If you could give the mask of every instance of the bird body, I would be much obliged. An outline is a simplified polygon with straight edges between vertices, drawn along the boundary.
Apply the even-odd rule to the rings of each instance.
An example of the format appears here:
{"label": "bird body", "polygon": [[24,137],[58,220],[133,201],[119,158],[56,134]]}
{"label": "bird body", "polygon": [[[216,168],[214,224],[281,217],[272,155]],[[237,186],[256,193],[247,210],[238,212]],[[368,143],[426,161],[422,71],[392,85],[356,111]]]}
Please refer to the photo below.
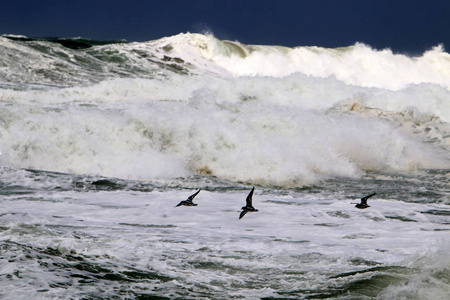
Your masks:
{"label": "bird body", "polygon": [[364,209],[370,207],[367,203],[368,198],[369,198],[375,195],[377,193],[373,193],[371,194],[366,196],[362,198],[361,197],[361,202],[356,204],[355,207],[360,209]]}
{"label": "bird body", "polygon": [[181,206],[197,206],[197,204],[192,202],[194,201],[193,200],[201,190],[200,188],[198,191],[190,196],[185,200],[180,202],[176,207]]}
{"label": "bird body", "polygon": [[254,190],[254,186],[248,195],[246,199],[246,206],[242,207],[242,211],[240,214],[239,219],[243,218],[246,213],[249,212],[257,212],[258,210],[259,209],[255,209],[252,205],[252,198]]}

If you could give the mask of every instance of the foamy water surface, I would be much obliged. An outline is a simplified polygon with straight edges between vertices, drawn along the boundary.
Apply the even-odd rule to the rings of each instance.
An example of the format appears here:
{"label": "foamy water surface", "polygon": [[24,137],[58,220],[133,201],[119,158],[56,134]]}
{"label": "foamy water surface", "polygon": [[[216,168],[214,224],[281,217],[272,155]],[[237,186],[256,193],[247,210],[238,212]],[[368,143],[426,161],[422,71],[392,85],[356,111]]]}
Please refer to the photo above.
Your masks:
{"label": "foamy water surface", "polygon": [[[254,46],[219,40],[207,35],[182,34],[145,43],[111,44],[75,50],[47,41],[27,41],[1,37],[0,74],[0,192],[1,296],[6,299],[234,299],[445,299],[450,292],[448,251],[449,209],[450,91],[449,56],[440,45],[415,58],[359,44],[343,48]],[[251,187],[256,186],[253,204],[259,211],[237,219]],[[376,193],[365,210],[359,210],[352,204],[368,193]],[[200,188],[195,207],[174,207]]]}

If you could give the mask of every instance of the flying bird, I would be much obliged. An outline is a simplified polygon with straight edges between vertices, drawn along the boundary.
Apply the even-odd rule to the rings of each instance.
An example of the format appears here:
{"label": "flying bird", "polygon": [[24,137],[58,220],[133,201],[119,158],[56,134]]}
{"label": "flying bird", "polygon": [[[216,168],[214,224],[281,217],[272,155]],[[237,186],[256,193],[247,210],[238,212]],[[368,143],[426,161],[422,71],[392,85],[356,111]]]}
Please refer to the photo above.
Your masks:
{"label": "flying bird", "polygon": [[187,200],[182,201],[177,205],[176,206],[176,207],[181,206],[197,206],[197,204],[192,202],[194,201],[193,200],[201,190],[200,188],[198,191],[187,198]]}
{"label": "flying bird", "polygon": [[242,207],[242,211],[240,214],[239,219],[243,218],[246,213],[249,212],[257,212],[258,210],[259,209],[255,209],[252,205],[252,198],[254,190],[254,186],[248,195],[246,199],[246,206]]}
{"label": "flying bird", "polygon": [[366,196],[362,198],[361,197],[361,202],[359,203],[353,203],[351,204],[356,204],[355,207],[360,209],[364,209],[370,207],[367,203],[368,198],[369,198],[375,195],[377,193],[373,193],[371,194]]}

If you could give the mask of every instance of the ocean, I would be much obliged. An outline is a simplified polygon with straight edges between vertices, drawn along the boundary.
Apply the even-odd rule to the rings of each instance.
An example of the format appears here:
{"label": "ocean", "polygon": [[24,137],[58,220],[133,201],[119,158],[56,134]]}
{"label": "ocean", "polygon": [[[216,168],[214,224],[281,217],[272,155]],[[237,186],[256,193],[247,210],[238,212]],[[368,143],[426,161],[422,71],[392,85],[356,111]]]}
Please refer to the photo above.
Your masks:
{"label": "ocean", "polygon": [[[450,299],[450,56],[440,44],[416,57],[359,44],[340,48],[263,46],[220,40],[208,34],[184,33],[147,42],[95,41],[79,38],[64,39],[56,38],[38,39],[3,34],[0,38],[0,299],[388,299]],[[251,188],[255,187],[252,205],[259,210],[238,218]],[[354,207],[362,197],[374,193],[366,210]],[[193,206],[175,206],[200,189]]]}

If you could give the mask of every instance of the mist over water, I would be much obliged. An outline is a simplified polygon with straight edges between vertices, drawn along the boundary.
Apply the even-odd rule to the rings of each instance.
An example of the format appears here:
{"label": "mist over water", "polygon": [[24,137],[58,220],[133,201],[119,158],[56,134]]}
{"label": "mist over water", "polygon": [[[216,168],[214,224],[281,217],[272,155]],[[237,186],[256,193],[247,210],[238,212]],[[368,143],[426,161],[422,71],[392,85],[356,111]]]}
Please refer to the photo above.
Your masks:
{"label": "mist over water", "polygon": [[[417,57],[396,54],[387,49],[379,51],[362,44],[336,49],[251,45],[219,40],[210,35],[182,34],[143,43],[88,43],[80,48],[81,41],[60,42],[0,36],[0,185],[1,189],[0,238],[5,260],[0,264],[1,298],[22,298],[121,299],[161,297],[169,299],[295,298],[316,299],[444,299],[448,293],[448,244],[450,189],[450,55],[439,45]],[[253,205],[260,210],[238,221],[239,210],[252,186],[256,186]],[[358,210],[351,203],[372,192],[377,193],[366,210]],[[203,189],[196,198],[197,207],[173,207],[198,189]]]}

